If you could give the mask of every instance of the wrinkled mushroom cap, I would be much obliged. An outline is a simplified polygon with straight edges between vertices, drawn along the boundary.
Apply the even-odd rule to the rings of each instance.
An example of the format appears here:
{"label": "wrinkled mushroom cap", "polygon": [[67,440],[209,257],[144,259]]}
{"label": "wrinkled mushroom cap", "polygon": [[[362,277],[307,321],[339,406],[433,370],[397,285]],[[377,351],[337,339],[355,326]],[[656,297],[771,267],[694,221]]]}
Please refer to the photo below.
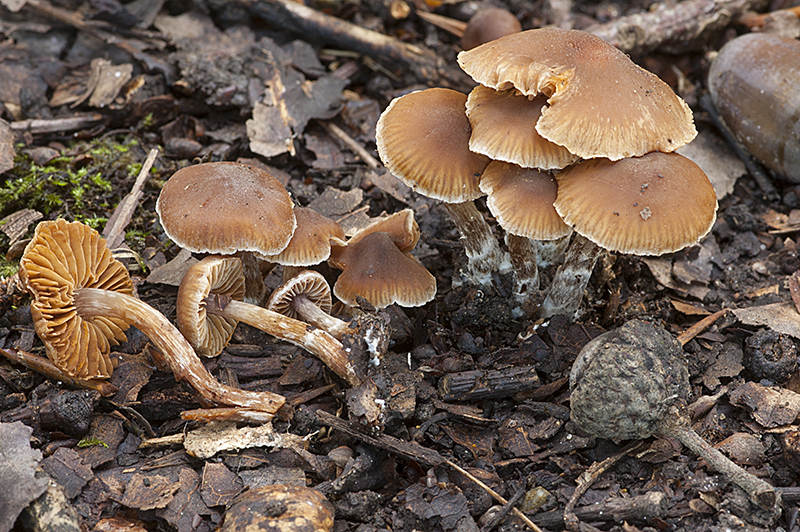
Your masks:
{"label": "wrinkled mushroom cap", "polygon": [[527,168],[536,168],[544,170],[561,169],[576,161],[578,157],[565,148],[542,137],[536,130],[535,126],[541,115],[542,107],[546,105],[547,98],[541,95],[531,99],[520,94],[515,90],[498,91],[482,86],[477,86],[468,96],[466,110],[472,129],[469,146],[472,151],[500,161],[509,162]]}
{"label": "wrinkled mushroom cap", "polygon": [[305,270],[283,284],[272,293],[268,302],[267,309],[295,319],[303,319],[292,305],[292,300],[299,295],[304,295],[318,307],[326,313],[330,314],[332,306],[331,290],[325,278],[320,273],[310,270]]}
{"label": "wrinkled mushroom cap", "polygon": [[481,190],[488,195],[487,206],[501,227],[508,233],[537,240],[553,240],[568,235],[571,231],[558,214],[553,206],[558,190],[557,182],[551,175],[532,169],[525,169],[513,164],[493,160],[484,172],[481,182]]}
{"label": "wrinkled mushroom cap", "polygon": [[542,94],[548,97],[548,104],[536,125],[539,134],[582,158],[606,157],[613,160],[658,151],[670,152],[689,142],[696,136],[691,109],[661,79],[633,63],[626,55],[598,37],[583,31],[552,28],[540,28],[506,36],[468,51],[459,53],[458,64],[478,83],[496,90],[515,88],[525,95],[533,97]]}
{"label": "wrinkled mushroom cap", "polygon": [[376,308],[384,308],[394,303],[404,307],[414,307],[423,305],[435,297],[436,289],[436,281],[432,274],[410,255],[399,250],[391,235],[385,232],[374,232],[366,235],[355,242],[349,241],[347,246],[333,247],[329,263],[342,271],[334,286],[334,294],[345,303],[352,305],[356,304],[356,296],[362,297]]}
{"label": "wrinkled mushroom cap", "polygon": [[33,238],[27,246],[20,262],[20,276],[34,299],[30,306],[36,333],[45,344],[47,355],[54,365],[69,376],[81,379],[109,378],[114,368],[109,357],[110,346],[126,340],[124,332],[129,326],[119,319],[103,317],[84,319],[75,305],[74,296],[81,288],[95,288],[133,294],[133,287],[127,271],[119,261],[115,260],[98,232],[79,222],[70,223],[61,219],[39,223]]}
{"label": "wrinkled mushroom cap", "polygon": [[451,203],[458,203],[475,199],[482,196],[478,186],[481,173],[489,162],[488,158],[469,151],[470,125],[465,113],[466,95],[450,89],[434,88],[411,93],[393,100],[379,118],[376,131],[376,143],[381,160],[390,172],[416,191],[428,197]]}
{"label": "wrinkled mushroom cap", "polygon": [[704,172],[692,161],[678,154],[654,152],[641,157],[625,159],[614,162],[604,159],[582,161],[557,175],[558,191],[555,208],[567,224],[573,226],[575,231],[604,248],[609,250],[638,255],[658,255],[677,251],[695,243],[710,231],[716,218],[717,199],[714,190]]}
{"label": "wrinkled mushroom cap", "polygon": [[231,162],[214,162],[186,167],[176,172],[165,184],[158,198],[156,209],[166,234],[177,244],[193,252],[221,254],[232,254],[238,251],[249,251],[267,255],[280,253],[289,243],[296,226],[291,198],[281,183],[266,171],[250,165]]}
{"label": "wrinkled mushroom cap", "polygon": [[297,226],[288,245],[281,253],[274,255],[261,255],[265,260],[286,266],[311,266],[319,264],[327,260],[330,254],[331,241],[343,242],[345,238],[344,232],[338,223],[317,212],[312,209],[303,207],[295,207],[294,212],[297,222]]}
{"label": "wrinkled mushroom cap", "polygon": [[208,256],[191,266],[182,279],[177,296],[177,311],[176,320],[180,331],[198,354],[208,357],[218,356],[230,340],[237,324],[235,320],[207,313],[205,299],[211,295],[225,296],[238,301],[243,300],[245,291],[243,267],[239,258],[230,257]]}

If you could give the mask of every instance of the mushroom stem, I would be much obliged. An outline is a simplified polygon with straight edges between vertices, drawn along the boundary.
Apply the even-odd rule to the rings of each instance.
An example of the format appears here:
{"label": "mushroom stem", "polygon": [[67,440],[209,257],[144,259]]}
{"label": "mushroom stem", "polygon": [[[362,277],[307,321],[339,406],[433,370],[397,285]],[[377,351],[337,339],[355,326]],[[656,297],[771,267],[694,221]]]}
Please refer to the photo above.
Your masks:
{"label": "mushroom stem", "polygon": [[177,381],[185,380],[205,399],[216,404],[243,407],[262,411],[274,414],[285,403],[285,397],[268,392],[254,392],[229,387],[222,384],[211,375],[197,356],[191,346],[172,323],[157,310],[134,297],[114,291],[91,288],[81,288],[75,291],[75,302],[79,315],[85,319],[97,317],[110,317],[120,319],[137,328],[148,337],[161,352],[166,359]]}
{"label": "mushroom stem", "polygon": [[246,323],[282,340],[284,340],[304,349],[318,358],[340,377],[352,386],[358,386],[361,381],[349,359],[348,354],[338,340],[324,330],[258,306],[227,298],[212,297],[206,298],[205,313]]}
{"label": "mushroom stem", "polygon": [[254,253],[247,251],[241,251],[236,254],[241,261],[245,279],[245,291],[244,300],[249,303],[256,305],[262,305],[268,296],[269,288],[264,281],[265,276],[272,270],[274,264],[258,258]]}
{"label": "mushroom stem", "polygon": [[505,239],[509,254],[510,261],[514,270],[514,295],[521,305],[525,305],[539,289],[539,275],[536,243],[529,238],[507,233]]}
{"label": "mushroom stem", "polygon": [[443,203],[460,233],[463,240],[468,261],[468,271],[465,275],[467,279],[474,284],[484,286],[492,284],[492,272],[497,271],[503,273],[507,272],[510,268],[490,227],[472,200],[459,203]]}
{"label": "mushroom stem", "polygon": [[292,300],[291,304],[295,311],[308,323],[327,332],[336,339],[341,339],[345,333],[352,332],[348,323],[327,313],[318,306],[305,295],[300,294]]}
{"label": "mushroom stem", "polygon": [[713,447],[696,433],[689,425],[688,418],[674,407],[661,424],[659,432],[665,436],[675,438],[705,461],[713,468],[724,475],[743,490],[758,504],[764,508],[771,508],[777,503],[777,497],[775,488],[763,480],[749,473],[726,457],[717,449]]}
{"label": "mushroom stem", "polygon": [[545,318],[560,314],[571,316],[578,310],[594,266],[601,253],[602,249],[598,245],[581,235],[576,233],[566,252],[564,262],[557,270],[551,283],[544,301],[537,312],[537,317]]}
{"label": "mushroom stem", "polygon": [[551,240],[536,240],[537,252],[537,262],[539,267],[543,268],[559,262],[563,257],[563,255],[569,244],[571,232],[563,237]]}

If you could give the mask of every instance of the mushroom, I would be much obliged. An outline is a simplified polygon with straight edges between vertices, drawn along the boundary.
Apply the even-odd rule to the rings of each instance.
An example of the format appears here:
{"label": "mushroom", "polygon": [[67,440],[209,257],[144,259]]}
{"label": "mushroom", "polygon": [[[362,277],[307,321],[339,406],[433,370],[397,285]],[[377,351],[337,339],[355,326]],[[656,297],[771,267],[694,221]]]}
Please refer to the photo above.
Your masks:
{"label": "mushroom", "polygon": [[377,148],[382,161],[395,176],[421,194],[442,201],[462,236],[468,261],[466,277],[472,284],[489,285],[492,271],[507,271],[508,267],[496,238],[473,201],[482,195],[479,186],[480,176],[490,160],[469,150],[470,125],[465,113],[466,95],[453,90],[436,88],[414,92],[393,100],[379,118],[376,131]]}
{"label": "mushroom", "polygon": [[469,50],[478,46],[497,39],[506,35],[516,33],[522,30],[521,24],[515,15],[503,8],[490,7],[476,12],[469,20],[461,37],[461,45],[464,50]]}
{"label": "mushroom", "polygon": [[266,392],[253,392],[224,386],[211,376],[184,337],[161,313],[132,296],[132,285],[124,266],[113,258],[103,239],[96,231],[81,223],[60,220],[40,222],[20,261],[20,274],[34,299],[31,308],[37,334],[45,344],[48,356],[56,366],[69,375],[86,378],[110,376],[112,368],[109,357],[110,344],[125,340],[124,332],[131,324],[144,333],[162,353],[177,380],[185,380],[209,402],[220,405],[227,405],[274,413],[281,407],[285,400],[282,396]]}
{"label": "mushroom", "polygon": [[406,307],[421,306],[433,299],[436,293],[436,279],[410,253],[419,239],[419,230],[413,219],[413,213],[406,209],[373,224],[362,230],[343,245],[333,244],[329,263],[342,271],[334,286],[334,294],[347,305],[355,305],[357,296],[362,297],[376,308],[384,308],[394,303]]}
{"label": "mushroom", "polygon": [[543,316],[573,313],[578,307],[600,249],[635,255],[659,255],[677,251],[695,243],[709,232],[716,218],[717,201],[715,192],[705,173],[692,161],[676,153],[653,152],[641,157],[624,159],[614,162],[607,159],[595,159],[583,161],[557,174],[558,192],[554,207],[566,224],[572,226],[576,234],[566,253],[565,261],[555,275],[539,313]]}
{"label": "mushroom", "polygon": [[165,184],[156,203],[156,210],[167,236],[177,244],[193,252],[225,255],[241,253],[247,279],[246,301],[261,303],[265,297],[267,289],[263,282],[263,273],[256,260],[257,255],[276,255],[287,247],[295,231],[296,221],[291,198],[280,182],[267,172],[250,165],[231,162],[200,163],[178,170]]}
{"label": "mushroom", "polygon": [[318,272],[311,270],[304,270],[273,291],[266,308],[270,310],[289,317],[302,320],[329,333],[334,337],[339,339],[350,330],[348,323],[330,315],[332,304],[331,290],[325,278]]}
{"label": "mushroom", "polygon": [[288,279],[298,272],[303,271],[305,267],[317,265],[329,259],[332,240],[343,244],[345,237],[344,232],[339,224],[314,210],[306,207],[295,207],[294,212],[297,222],[297,226],[286,248],[278,254],[272,255],[264,255],[262,258],[270,262],[284,266],[284,279]]}
{"label": "mushroom", "polygon": [[287,341],[304,349],[317,357],[350,385],[358,385],[360,380],[342,344],[324,330],[311,327],[305,323],[270,310],[242,301],[244,277],[241,262],[237,257],[208,256],[191,266],[182,280],[179,288],[177,306],[177,322],[180,330],[195,350],[205,356],[215,356],[221,352],[230,339],[237,322],[244,322],[282,340]]}
{"label": "mushroom", "polygon": [[458,55],[458,63],[477,83],[498,91],[514,88],[527,97],[546,96],[548,105],[543,109],[535,127],[541,136],[583,158],[605,157],[612,160],[641,155],[653,151],[671,152],[693,139],[696,134],[691,109],[658,77],[636,65],[628,56],[598,37],[584,31],[553,28],[541,28],[511,34]]}
{"label": "mushroom", "polygon": [[553,206],[558,190],[558,186],[554,177],[534,169],[528,169],[512,164],[498,161],[494,161],[488,165],[481,178],[480,189],[487,194],[487,206],[499,224],[506,232],[506,242],[515,275],[515,295],[524,307],[530,302],[532,297],[539,289],[538,263],[536,241],[547,241],[564,239],[570,235],[572,230],[560,217]]}
{"label": "mushroom", "polygon": [[530,99],[514,89],[498,91],[479,85],[470,92],[466,105],[466,113],[472,128],[469,144],[469,150],[497,160],[513,163],[523,167],[544,170],[561,169],[577,161],[578,157],[565,148],[542,137],[536,130],[535,126],[546,104],[547,99],[543,94]]}
{"label": "mushroom", "polygon": [[780,498],[774,487],[745,471],[700,437],[692,428],[687,413],[687,400],[690,389],[688,370],[680,343],[663,329],[643,321],[633,320],[619,328],[600,335],[591,341],[583,348],[573,366],[570,376],[570,400],[572,421],[585,432],[597,437],[618,440],[644,439],[656,434],[678,440],[747,493],[753,501],[763,508],[779,511]]}

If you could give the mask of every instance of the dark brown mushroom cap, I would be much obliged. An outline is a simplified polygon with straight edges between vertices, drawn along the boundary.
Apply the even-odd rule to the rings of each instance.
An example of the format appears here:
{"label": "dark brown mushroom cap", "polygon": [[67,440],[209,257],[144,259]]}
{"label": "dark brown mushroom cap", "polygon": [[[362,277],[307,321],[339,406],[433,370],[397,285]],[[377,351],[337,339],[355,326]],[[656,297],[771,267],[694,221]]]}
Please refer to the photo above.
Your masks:
{"label": "dark brown mushroom cap", "polygon": [[208,256],[190,267],[182,280],[178,291],[176,320],[180,331],[198,354],[207,357],[217,356],[223,350],[230,340],[237,324],[236,320],[206,313],[206,297],[213,295],[221,296],[240,301],[244,298],[245,289],[243,269],[240,258],[232,257]]}
{"label": "dark brown mushroom cap", "polygon": [[458,203],[475,199],[482,196],[478,186],[481,173],[490,160],[469,150],[470,125],[465,113],[466,95],[450,89],[434,88],[411,93],[393,100],[379,118],[376,131],[377,148],[382,161],[393,174],[413,189],[428,197],[451,203]]}
{"label": "dark brown mushroom cap", "polygon": [[329,532],[333,529],[334,519],[334,507],[319,491],[302,486],[272,484],[251,489],[239,496],[225,513],[225,517],[218,532]]}
{"label": "dark brown mushroom cap", "polygon": [[613,160],[658,151],[670,152],[689,142],[696,136],[691,109],[661,79],[633,63],[626,55],[598,37],[583,31],[552,28],[540,28],[506,36],[468,51],[459,53],[458,60],[461,67],[478,83],[496,90],[515,88],[525,95],[533,97],[542,94],[548,97],[548,104],[536,125],[539,134],[582,158],[606,157]]}
{"label": "dark brown mushroom cap", "polygon": [[292,300],[299,295],[303,295],[326,313],[330,313],[332,308],[331,290],[326,280],[320,273],[310,270],[305,270],[289,280],[275,290],[271,295],[266,308],[286,316],[300,320],[304,318],[292,307]]}
{"label": "dark brown mushroom cap", "polygon": [[505,9],[499,8],[487,8],[476,12],[470,19],[467,24],[461,39],[461,45],[464,50],[469,50],[483,44],[513,33],[520,32],[522,28],[521,24],[514,14]]}
{"label": "dark brown mushroom cap", "polygon": [[710,231],[716,218],[717,199],[714,190],[704,172],[692,161],[678,154],[654,152],[641,157],[624,159],[614,162],[604,159],[585,160],[557,174],[558,193],[554,206],[567,224],[573,226],[574,230],[605,249],[637,255],[658,255],[677,251],[695,243]]}
{"label": "dark brown mushroom cap", "polygon": [[514,89],[498,91],[480,85],[471,91],[466,104],[466,112],[472,128],[469,145],[470,150],[496,160],[513,163],[526,168],[536,168],[544,170],[561,169],[576,161],[578,157],[565,148],[542,137],[536,130],[535,126],[540,117],[547,100],[543,94],[532,99],[520,94]]}
{"label": "dark brown mushroom cap", "polygon": [[312,266],[323,262],[329,258],[331,241],[343,242],[345,238],[344,232],[338,223],[312,209],[303,207],[295,207],[294,212],[297,222],[297,226],[287,247],[280,254],[270,255],[261,255],[265,260],[286,266]]}
{"label": "dark brown mushroom cap", "polygon": [[95,288],[133,294],[133,286],[127,271],[119,261],[115,260],[98,232],[79,222],[69,223],[62,219],[42,222],[37,226],[33,239],[27,245],[20,263],[20,276],[34,299],[30,306],[36,332],[45,344],[47,355],[54,365],[69,376],[81,379],[108,378],[114,369],[109,357],[110,347],[126,340],[125,332],[129,325],[118,319],[105,317],[83,318],[74,304],[75,294],[83,288]]}
{"label": "dark brown mushroom cap", "polygon": [[481,190],[487,194],[487,206],[501,227],[509,233],[537,240],[552,240],[568,235],[571,231],[558,214],[553,205],[559,188],[554,176],[532,169],[526,169],[516,165],[493,160],[485,170],[480,184]]}
{"label": "dark brown mushroom cap", "polygon": [[394,303],[406,307],[414,307],[423,305],[434,298],[436,291],[436,281],[432,274],[409,254],[400,251],[389,233],[381,232],[373,232],[362,237],[356,242],[348,242],[348,246],[334,247],[329,262],[342,271],[334,286],[334,294],[345,303],[352,305],[356,304],[356,296],[361,296],[376,308],[384,308]]}
{"label": "dark brown mushroom cap", "polygon": [[166,234],[177,244],[193,252],[221,254],[232,254],[238,251],[249,251],[267,255],[280,253],[289,243],[296,226],[292,200],[280,182],[267,172],[253,166],[230,162],[215,162],[190,166],[177,171],[165,184],[158,198],[156,209]]}

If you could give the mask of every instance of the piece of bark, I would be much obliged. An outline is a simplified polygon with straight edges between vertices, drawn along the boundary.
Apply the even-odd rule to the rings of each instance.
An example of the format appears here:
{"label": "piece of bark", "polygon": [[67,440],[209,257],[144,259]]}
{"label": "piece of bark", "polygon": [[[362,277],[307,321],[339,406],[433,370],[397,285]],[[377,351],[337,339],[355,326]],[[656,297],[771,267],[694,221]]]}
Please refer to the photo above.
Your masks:
{"label": "piece of bark", "polygon": [[538,375],[534,366],[520,366],[494,370],[473,370],[445,375],[440,381],[438,390],[441,398],[445,401],[462,401],[505,397],[540,386]]}
{"label": "piece of bark", "polygon": [[70,117],[51,119],[28,119],[9,123],[11,128],[14,132],[28,132],[32,134],[48,134],[62,132],[70,132],[95,126],[104,119],[103,114],[93,113],[88,114],[78,114]]}
{"label": "piece of bark", "polygon": [[367,56],[386,65],[401,65],[421,83],[444,86],[456,89],[466,90],[474,85],[464,72],[460,70],[454,62],[448,62],[426,47],[402,42],[392,37],[367,29],[315,10],[290,0],[239,0],[239,3],[248,7],[252,13],[272,25],[299,36],[310,42],[319,42],[329,46],[353,51]]}
{"label": "piece of bark", "polygon": [[585,30],[595,34],[628,54],[642,56],[657,50],[664,52],[678,54],[700,50],[722,31],[748,11],[758,11],[768,3],[763,0],[685,0],[674,4],[664,4],[659,9],[621,17],[604,24],[591,26]]}
{"label": "piece of bark", "polygon": [[[580,521],[585,522],[608,521],[620,522],[625,521],[646,522],[655,517],[665,518],[669,510],[669,504],[668,497],[662,492],[648,492],[643,495],[630,498],[613,498],[600,503],[575,508],[575,514]],[[557,529],[563,527],[563,513],[559,509],[534,515],[531,519],[541,527],[549,529]]]}

